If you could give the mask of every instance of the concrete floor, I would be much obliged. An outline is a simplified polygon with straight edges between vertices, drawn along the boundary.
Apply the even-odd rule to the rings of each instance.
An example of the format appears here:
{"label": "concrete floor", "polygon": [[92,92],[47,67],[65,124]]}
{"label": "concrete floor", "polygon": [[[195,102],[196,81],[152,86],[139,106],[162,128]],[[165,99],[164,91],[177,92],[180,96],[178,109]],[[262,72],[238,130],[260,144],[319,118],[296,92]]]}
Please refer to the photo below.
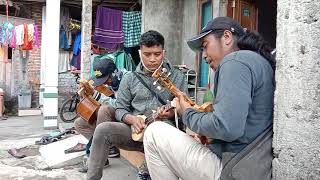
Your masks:
{"label": "concrete floor", "polygon": [[[4,121],[0,121],[0,174],[1,180],[73,180],[85,180],[85,174],[78,172],[79,165],[68,166],[59,169],[45,170],[47,166],[44,162],[42,155],[29,156],[22,159],[17,159],[8,154],[7,150],[13,148],[20,148],[28,146],[35,147],[34,142],[47,133],[52,132],[49,130],[43,130],[43,121],[42,116],[28,116],[24,117],[9,117],[9,119]],[[125,160],[121,158],[110,159],[110,166],[104,170],[102,180],[131,180],[136,179],[137,170]]]}

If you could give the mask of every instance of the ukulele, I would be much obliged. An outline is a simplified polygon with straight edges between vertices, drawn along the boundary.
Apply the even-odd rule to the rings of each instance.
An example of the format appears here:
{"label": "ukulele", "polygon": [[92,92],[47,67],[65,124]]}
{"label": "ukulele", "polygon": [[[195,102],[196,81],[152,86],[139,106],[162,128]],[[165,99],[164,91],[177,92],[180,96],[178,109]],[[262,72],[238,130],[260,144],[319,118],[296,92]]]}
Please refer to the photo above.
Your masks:
{"label": "ukulele", "polygon": [[[168,70],[164,68],[161,70],[162,69],[158,69],[151,75],[157,80],[152,84],[155,85],[156,85],[157,82],[163,87],[167,89],[170,93],[177,97],[179,93],[183,94],[183,97],[192,107],[194,109],[198,112],[212,112],[213,110],[213,105],[211,102],[207,102],[201,105],[202,106],[198,105],[193,101],[186,95],[179,90],[172,82],[168,77],[169,77],[171,73],[166,71]],[[200,135],[192,131],[188,128],[186,128],[186,133],[191,136],[198,141],[205,145],[212,143],[213,139],[205,136]]]}
{"label": "ukulele", "polygon": [[[157,120],[159,113],[158,111],[149,110],[145,110],[144,114],[142,115],[137,115],[137,117],[139,117],[143,119],[144,121],[146,126],[142,131],[138,132],[137,132],[133,126],[131,126],[132,134],[132,138],[135,142],[136,141],[142,142],[143,141],[143,137],[145,130],[148,125]],[[165,109],[165,111],[167,111],[174,108],[175,107],[171,105],[171,103],[164,105]]]}

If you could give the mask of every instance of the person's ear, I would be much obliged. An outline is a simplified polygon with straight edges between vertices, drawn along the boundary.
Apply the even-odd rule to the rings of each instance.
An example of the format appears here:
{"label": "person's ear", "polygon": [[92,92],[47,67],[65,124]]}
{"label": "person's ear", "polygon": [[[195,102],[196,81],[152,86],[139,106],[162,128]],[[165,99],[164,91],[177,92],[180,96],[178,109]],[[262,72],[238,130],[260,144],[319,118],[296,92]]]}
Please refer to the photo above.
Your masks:
{"label": "person's ear", "polygon": [[165,55],[165,50],[163,50],[163,58]]}
{"label": "person's ear", "polygon": [[226,30],[225,32],[224,30],[223,37],[225,45],[232,45],[233,43],[233,34],[228,30]]}
{"label": "person's ear", "polygon": [[141,59],[141,50],[140,49],[138,50],[140,59]]}

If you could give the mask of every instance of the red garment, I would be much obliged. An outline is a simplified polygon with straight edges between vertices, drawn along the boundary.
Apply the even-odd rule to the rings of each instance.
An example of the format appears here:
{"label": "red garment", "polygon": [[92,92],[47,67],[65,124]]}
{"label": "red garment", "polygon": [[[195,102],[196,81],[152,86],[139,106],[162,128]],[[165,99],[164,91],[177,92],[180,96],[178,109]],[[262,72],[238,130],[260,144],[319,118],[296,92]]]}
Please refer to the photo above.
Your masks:
{"label": "red garment", "polygon": [[32,41],[29,41],[28,34],[28,26],[25,22],[24,27],[24,44],[22,46],[22,50],[32,50]]}

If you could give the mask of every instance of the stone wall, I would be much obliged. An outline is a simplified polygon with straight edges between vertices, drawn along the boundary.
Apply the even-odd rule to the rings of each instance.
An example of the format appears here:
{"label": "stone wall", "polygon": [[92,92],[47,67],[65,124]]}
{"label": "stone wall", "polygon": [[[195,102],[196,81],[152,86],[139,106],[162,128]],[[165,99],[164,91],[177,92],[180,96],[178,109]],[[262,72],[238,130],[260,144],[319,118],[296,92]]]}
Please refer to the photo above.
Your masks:
{"label": "stone wall", "polygon": [[151,30],[155,30],[159,32],[164,36],[165,40],[165,56],[170,60],[172,64],[181,64],[181,30],[182,18],[183,0],[142,0],[142,33]]}
{"label": "stone wall", "polygon": [[273,173],[274,179],[319,179],[320,175],[320,72],[320,12],[320,4],[318,0],[296,0],[292,1],[284,0],[278,0],[277,17],[277,56],[276,85],[274,115],[274,148]]}

